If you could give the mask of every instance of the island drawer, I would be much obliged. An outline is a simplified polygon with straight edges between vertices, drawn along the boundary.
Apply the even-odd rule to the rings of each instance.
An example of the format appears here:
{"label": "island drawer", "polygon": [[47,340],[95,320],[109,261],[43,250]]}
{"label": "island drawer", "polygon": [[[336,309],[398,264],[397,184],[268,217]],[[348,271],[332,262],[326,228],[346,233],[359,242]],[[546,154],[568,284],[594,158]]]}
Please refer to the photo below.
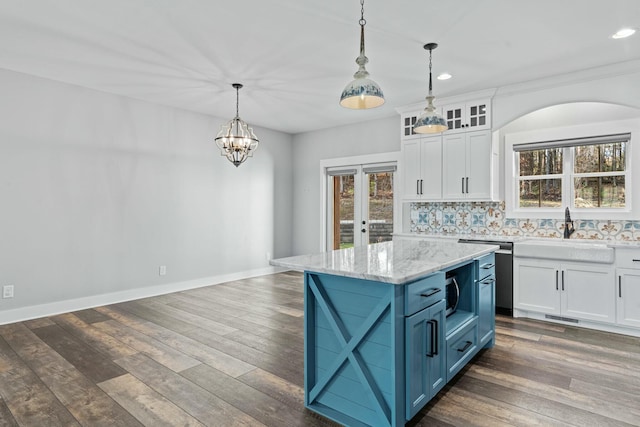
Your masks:
{"label": "island drawer", "polygon": [[447,381],[454,377],[466,364],[473,356],[478,345],[477,326],[477,318],[473,318],[447,339]]}
{"label": "island drawer", "polygon": [[495,276],[495,257],[493,253],[484,256],[478,259],[478,277],[477,275],[479,281],[490,276]]}
{"label": "island drawer", "polygon": [[445,288],[445,272],[437,272],[429,276],[407,285],[405,296],[405,308],[404,312],[405,316],[411,315],[444,299],[446,295]]}

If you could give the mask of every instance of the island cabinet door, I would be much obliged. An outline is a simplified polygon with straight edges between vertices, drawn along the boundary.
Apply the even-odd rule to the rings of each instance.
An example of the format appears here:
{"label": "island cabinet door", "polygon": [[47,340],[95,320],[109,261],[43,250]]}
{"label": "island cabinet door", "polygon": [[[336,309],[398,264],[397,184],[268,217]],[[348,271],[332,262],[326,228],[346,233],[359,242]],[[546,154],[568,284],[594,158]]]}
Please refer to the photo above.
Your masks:
{"label": "island cabinet door", "polygon": [[410,419],[446,384],[446,367],[444,331],[445,313],[446,306],[445,301],[441,301],[405,319],[406,349],[406,420]]}

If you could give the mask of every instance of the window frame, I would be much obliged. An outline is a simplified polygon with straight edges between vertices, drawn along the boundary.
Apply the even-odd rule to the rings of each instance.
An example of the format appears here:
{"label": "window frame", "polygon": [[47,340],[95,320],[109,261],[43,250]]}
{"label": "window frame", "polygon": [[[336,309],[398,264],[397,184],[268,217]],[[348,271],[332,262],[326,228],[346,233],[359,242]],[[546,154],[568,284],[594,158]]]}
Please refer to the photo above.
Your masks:
{"label": "window frame", "polygon": [[[561,128],[554,128],[512,133],[504,136],[505,146],[505,194],[506,216],[513,218],[556,218],[563,217],[565,207],[569,207],[575,219],[606,219],[617,220],[624,219],[628,220],[640,217],[638,210],[633,201],[640,198],[634,196],[640,189],[640,184],[634,186],[633,177],[633,164],[639,164],[635,160],[633,147],[634,136],[640,134],[640,120],[622,120],[621,121],[607,122]],[[519,176],[519,157],[513,146],[540,141],[556,141],[568,139],[584,138],[616,134],[631,134],[625,148],[625,173],[615,172],[603,172],[584,174],[575,173],[573,167],[575,158],[573,149],[563,148],[563,173],[543,177],[562,179],[562,207],[533,207],[523,208],[519,207],[519,182],[522,177]],[[575,197],[574,178],[587,175],[604,176],[609,175],[625,175],[625,208],[578,208],[574,207]],[[533,144],[532,149],[537,148]],[[535,176],[539,178],[544,176]]]}

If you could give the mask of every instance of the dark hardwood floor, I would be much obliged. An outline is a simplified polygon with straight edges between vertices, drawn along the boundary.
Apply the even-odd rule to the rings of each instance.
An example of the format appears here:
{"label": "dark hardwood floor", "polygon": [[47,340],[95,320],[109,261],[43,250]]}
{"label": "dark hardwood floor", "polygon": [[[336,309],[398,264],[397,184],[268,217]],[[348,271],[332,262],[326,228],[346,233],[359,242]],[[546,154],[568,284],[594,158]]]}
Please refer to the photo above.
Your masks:
{"label": "dark hardwood floor", "polygon": [[[0,426],[241,426],[326,426],[335,424],[303,408],[303,311],[302,274],[287,272],[19,323],[0,326]],[[609,426],[640,425],[640,339],[534,321],[498,316],[496,348],[483,351],[411,422],[409,426]]]}

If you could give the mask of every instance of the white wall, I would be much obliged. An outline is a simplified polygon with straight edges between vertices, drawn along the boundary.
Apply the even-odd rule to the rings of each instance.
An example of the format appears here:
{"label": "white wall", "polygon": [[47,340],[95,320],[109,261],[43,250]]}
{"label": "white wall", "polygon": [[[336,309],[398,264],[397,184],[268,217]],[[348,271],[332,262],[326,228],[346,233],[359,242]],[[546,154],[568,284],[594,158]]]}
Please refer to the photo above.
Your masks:
{"label": "white wall", "polygon": [[[224,120],[125,98],[0,69],[0,285],[15,285],[14,299],[0,299],[0,323],[56,309],[56,302],[75,300],[80,305],[182,286],[202,285],[220,277],[255,269],[268,269],[267,251],[275,257],[291,254],[292,192],[292,136],[265,129],[254,129],[262,142],[254,157],[237,169],[220,155],[213,140]],[[158,266],[167,265],[167,275],[159,277]],[[110,296],[95,299],[102,293]]]}
{"label": "white wall", "polygon": [[[293,212],[293,254],[315,253],[321,251],[320,232],[322,207],[321,202],[320,160],[380,153],[395,152],[400,151],[400,118],[395,116],[390,118],[295,135],[293,142],[294,181],[293,192],[294,207]],[[366,114],[366,111],[353,111],[345,110],[345,114]]]}

